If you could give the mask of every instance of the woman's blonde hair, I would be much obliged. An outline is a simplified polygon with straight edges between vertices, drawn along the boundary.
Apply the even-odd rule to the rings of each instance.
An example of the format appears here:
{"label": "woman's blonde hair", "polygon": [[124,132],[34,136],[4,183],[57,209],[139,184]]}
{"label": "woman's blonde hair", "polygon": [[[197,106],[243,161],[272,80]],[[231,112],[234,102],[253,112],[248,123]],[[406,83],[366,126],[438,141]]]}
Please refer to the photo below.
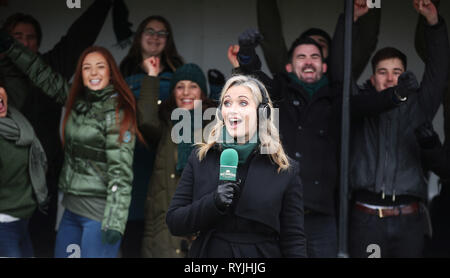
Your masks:
{"label": "woman's blonde hair", "polygon": [[[231,88],[237,86],[243,86],[249,89],[252,92],[257,108],[263,100],[262,94],[266,95],[267,108],[264,109],[270,109],[270,115],[268,119],[265,113],[259,113],[258,122],[259,126],[258,131],[258,136],[260,143],[259,147],[261,154],[269,154],[272,161],[278,165],[278,172],[289,169],[290,165],[289,160],[283,149],[279,136],[279,132],[274,123],[274,111],[273,106],[267,91],[263,84],[260,81],[253,77],[241,75],[235,75],[230,78],[223,87],[220,98],[220,106],[221,108],[226,92]],[[217,143],[221,143],[223,139],[222,133],[224,125],[224,120],[217,120],[222,118],[220,114],[222,109],[216,109],[216,124],[213,126],[206,142],[197,144],[199,148],[197,155],[200,161],[204,158],[209,150]]]}

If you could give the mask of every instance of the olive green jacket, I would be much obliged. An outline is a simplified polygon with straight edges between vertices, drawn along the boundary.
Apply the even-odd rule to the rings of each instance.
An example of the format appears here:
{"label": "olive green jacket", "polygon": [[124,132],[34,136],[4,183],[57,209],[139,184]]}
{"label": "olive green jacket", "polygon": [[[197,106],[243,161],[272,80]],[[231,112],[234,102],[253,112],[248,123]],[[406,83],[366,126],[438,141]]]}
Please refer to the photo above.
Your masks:
{"label": "olive green jacket", "polygon": [[142,253],[143,257],[153,258],[172,257],[183,257],[184,255],[181,249],[181,242],[184,238],[172,236],[165,221],[167,212],[169,205],[178,183],[180,177],[176,174],[177,154],[177,145],[172,141],[171,136],[172,123],[169,119],[165,120],[161,120],[158,113],[159,78],[145,76],[142,81],[140,97],[137,103],[137,113],[139,128],[147,142],[157,145],[155,162],[148,190],[145,208],[145,224],[142,245]]}
{"label": "olive green jacket", "polygon": [[[75,102],[65,128],[64,162],[59,181],[59,187],[64,193],[82,196],[103,197],[107,200],[101,229],[111,229],[124,233],[131,196],[131,188],[133,176],[132,165],[135,138],[128,131],[119,143],[119,127],[116,121],[117,95],[112,86],[108,86],[104,89],[97,91],[86,90],[84,96],[79,96]],[[40,57],[16,42],[6,53],[11,60],[44,92],[53,98],[61,105],[65,104],[69,91],[69,85],[62,76],[54,72]]]}

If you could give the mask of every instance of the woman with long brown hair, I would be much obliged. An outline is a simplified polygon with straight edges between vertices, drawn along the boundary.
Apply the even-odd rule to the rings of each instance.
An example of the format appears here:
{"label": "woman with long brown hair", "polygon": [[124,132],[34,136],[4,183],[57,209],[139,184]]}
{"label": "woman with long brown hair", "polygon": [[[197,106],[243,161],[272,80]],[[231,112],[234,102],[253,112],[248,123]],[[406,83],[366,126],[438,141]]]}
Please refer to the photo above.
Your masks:
{"label": "woman with long brown hair", "polygon": [[6,53],[10,58],[19,55],[24,59],[15,59],[19,68],[28,74],[31,80],[47,94],[66,107],[63,123],[64,162],[59,181],[59,189],[65,194],[62,203],[65,209],[57,235],[55,250],[55,257],[79,256],[84,257],[113,257],[117,255],[127,219],[131,195],[131,187],[133,176],[132,165],[135,136],[141,137],[137,128],[135,99],[121,75],[111,54],[104,47],[92,46],[85,50],[79,59],[71,88],[63,77],[56,73],[37,56],[18,43],[14,43]]}

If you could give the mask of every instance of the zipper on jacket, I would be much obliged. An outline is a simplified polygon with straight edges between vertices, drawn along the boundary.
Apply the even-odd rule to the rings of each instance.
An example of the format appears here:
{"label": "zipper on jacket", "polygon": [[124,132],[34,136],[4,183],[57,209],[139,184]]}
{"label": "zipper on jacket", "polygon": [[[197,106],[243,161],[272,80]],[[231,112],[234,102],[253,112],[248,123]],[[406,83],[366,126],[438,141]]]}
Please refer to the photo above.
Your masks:
{"label": "zipper on jacket", "polygon": [[[382,197],[383,201],[385,199],[386,183],[386,174],[388,167],[389,150],[388,146],[385,141],[384,143],[385,155],[384,165],[382,181],[383,183],[382,193]],[[387,127],[390,127],[390,121],[391,120],[387,119]],[[385,139],[386,141],[386,138]]]}

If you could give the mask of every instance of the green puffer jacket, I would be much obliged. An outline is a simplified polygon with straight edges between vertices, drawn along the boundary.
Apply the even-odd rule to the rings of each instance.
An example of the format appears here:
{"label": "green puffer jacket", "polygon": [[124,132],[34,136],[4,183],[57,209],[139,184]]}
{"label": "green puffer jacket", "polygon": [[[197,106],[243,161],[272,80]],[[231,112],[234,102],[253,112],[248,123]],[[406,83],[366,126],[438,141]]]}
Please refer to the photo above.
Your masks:
{"label": "green puffer jacket", "polygon": [[[124,233],[131,196],[131,187],[133,176],[132,165],[135,138],[127,131],[123,137],[123,142],[119,142],[119,129],[116,119],[117,98],[113,87],[110,85],[102,90],[95,91],[86,90],[84,97],[78,97],[74,104],[65,128],[64,162],[59,181],[59,187],[64,193],[79,196],[103,197],[107,200],[101,229],[111,229]],[[59,104],[64,105],[69,92],[69,85],[61,75],[54,73],[50,67],[43,62],[41,58],[16,42],[6,53],[19,68],[28,75],[33,82],[47,94],[56,100]]]}
{"label": "green puffer jacket", "polygon": [[169,258],[184,257],[181,246],[183,238],[172,236],[165,221],[168,208],[173,195],[175,191],[180,177],[176,174],[177,154],[177,146],[171,139],[172,122],[168,118],[165,122],[159,118],[158,111],[159,78],[146,76],[142,81],[141,93],[137,105],[137,112],[139,127],[147,142],[157,145],[156,156],[153,171],[149,185],[145,207],[145,224],[142,242],[142,256],[148,258]]}

